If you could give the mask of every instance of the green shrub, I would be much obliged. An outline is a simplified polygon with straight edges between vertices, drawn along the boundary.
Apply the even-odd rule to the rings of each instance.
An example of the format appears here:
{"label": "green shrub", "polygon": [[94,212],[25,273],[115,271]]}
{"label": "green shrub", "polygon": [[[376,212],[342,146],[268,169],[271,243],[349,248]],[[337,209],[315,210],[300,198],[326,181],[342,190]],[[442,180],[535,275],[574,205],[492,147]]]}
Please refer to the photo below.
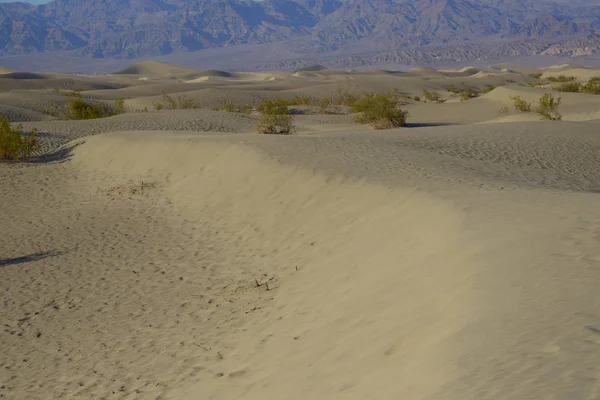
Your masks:
{"label": "green shrub", "polygon": [[504,107],[502,107],[499,111],[498,110],[499,114],[505,115],[508,115],[510,112],[508,107],[506,106]]}
{"label": "green shrub", "polygon": [[422,99],[418,96],[414,96],[413,99],[418,102],[422,101],[420,100]]}
{"label": "green shrub", "polygon": [[86,102],[83,98],[77,97],[69,101],[69,109],[67,117],[68,119],[81,120],[102,118],[110,115],[108,107],[98,104],[94,104]]}
{"label": "green shrub", "polygon": [[536,72],[538,73],[533,73],[527,75],[530,77],[536,79],[540,79],[543,74],[542,72]]}
{"label": "green shrub", "polygon": [[461,101],[464,101],[478,96],[479,95],[470,88],[468,88],[461,92]]}
{"label": "green shrub", "polygon": [[562,83],[561,85],[553,86],[552,89],[557,91],[564,92],[572,92],[576,93],[581,91],[582,86],[580,83],[574,82],[570,82],[568,83]]}
{"label": "green shrub", "polygon": [[24,160],[28,159],[31,154],[39,149],[35,130],[26,136],[21,136],[22,125],[18,125],[15,130],[12,128],[9,120],[0,114],[0,159],[4,159],[14,161]]}
{"label": "green shrub", "polygon": [[164,107],[165,106],[161,103],[154,103],[154,105],[153,105],[155,110],[158,111],[162,110]]}
{"label": "green shrub", "polygon": [[447,91],[455,94],[459,94],[461,91],[460,89],[456,88],[454,84],[451,85],[446,89]]}
{"label": "green shrub", "polygon": [[114,100],[113,112],[116,114],[121,114],[125,112],[125,100],[124,98],[120,98]]}
{"label": "green shrub", "polygon": [[360,114],[355,117],[355,122],[363,124],[372,123],[376,129],[387,129],[395,127],[405,126],[408,113],[400,109],[398,100],[391,94],[384,95],[380,94],[366,93],[353,105],[350,112]]}
{"label": "green shrub", "polygon": [[155,109],[160,110],[164,108],[171,109],[192,109],[199,108],[195,100],[184,95],[179,95],[175,98],[163,91],[162,96],[163,101],[158,107],[155,103]]}
{"label": "green shrub", "polygon": [[577,78],[574,76],[570,76],[561,75],[554,77],[555,76],[550,76],[546,78],[547,81],[555,83],[562,83],[574,81]]}
{"label": "green shrub", "polygon": [[278,99],[274,100],[265,100],[257,106],[260,116],[257,127],[257,132],[265,134],[276,134],[289,135],[294,133],[295,129],[294,122],[292,116],[288,115],[288,107],[285,101]]}
{"label": "green shrub", "polygon": [[524,100],[519,96],[510,99],[514,100],[514,108],[519,112],[531,112],[532,110],[532,105],[531,103]]}
{"label": "green shrub", "polygon": [[488,84],[481,92],[485,94],[490,92],[494,90],[498,86],[490,85]]}
{"label": "green shrub", "polygon": [[322,98],[317,101],[318,105],[318,113],[323,114],[334,114],[338,112],[340,112],[339,111],[335,105],[334,106],[333,101],[331,98],[325,97],[326,98]]}
{"label": "green shrub", "polygon": [[542,95],[538,101],[538,106],[535,111],[541,115],[541,119],[544,120],[560,121],[562,118],[558,111],[558,107],[560,106],[561,102],[561,98],[559,97],[555,99],[553,95],[549,93]]}
{"label": "green shrub", "polygon": [[350,107],[354,105],[360,96],[356,94],[358,90],[356,86],[354,91],[350,91],[349,89],[344,89],[338,86],[331,98],[332,104],[346,106]]}
{"label": "green shrub", "polygon": [[593,77],[588,80],[588,82],[581,87],[582,92],[597,94],[600,94],[600,77]]}
{"label": "green shrub", "polygon": [[441,99],[439,95],[436,91],[432,90],[423,89],[423,97],[424,97],[426,101],[430,101],[438,103],[441,102]]}

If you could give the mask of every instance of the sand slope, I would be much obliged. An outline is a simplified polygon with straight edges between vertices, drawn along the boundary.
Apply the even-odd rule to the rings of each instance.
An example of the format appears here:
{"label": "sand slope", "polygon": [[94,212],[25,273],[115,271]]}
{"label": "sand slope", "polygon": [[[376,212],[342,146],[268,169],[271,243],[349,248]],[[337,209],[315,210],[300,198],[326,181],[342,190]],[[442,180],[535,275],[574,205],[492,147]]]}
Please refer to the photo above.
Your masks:
{"label": "sand slope", "polygon": [[0,168],[3,204],[0,267],[3,291],[0,374],[5,398],[229,399],[234,398],[413,399],[596,398],[600,387],[600,320],[597,290],[600,278],[600,212],[596,201],[600,186],[600,140],[595,123],[538,123],[437,127],[375,133],[364,132],[292,137],[238,136],[200,136],[177,132],[114,133],[85,138],[65,163]]}

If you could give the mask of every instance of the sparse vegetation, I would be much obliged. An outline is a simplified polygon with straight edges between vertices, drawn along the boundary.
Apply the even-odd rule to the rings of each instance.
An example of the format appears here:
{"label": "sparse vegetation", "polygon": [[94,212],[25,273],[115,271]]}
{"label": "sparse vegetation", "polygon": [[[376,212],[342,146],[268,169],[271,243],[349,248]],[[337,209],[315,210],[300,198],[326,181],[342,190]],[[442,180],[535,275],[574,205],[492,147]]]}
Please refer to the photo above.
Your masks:
{"label": "sparse vegetation", "polygon": [[582,85],[581,90],[582,92],[596,94],[600,94],[600,77],[591,77],[586,84]]}
{"label": "sparse vegetation", "polygon": [[425,98],[425,102],[429,102],[428,101],[432,102],[441,103],[445,102],[439,95],[439,93],[434,90],[423,89],[423,97]]}
{"label": "sparse vegetation", "polygon": [[175,97],[172,96],[163,91],[162,94],[162,103],[155,103],[155,108],[157,111],[164,108],[169,109],[195,109],[199,107],[196,101],[192,98],[180,94]]}
{"label": "sparse vegetation", "polygon": [[28,159],[32,153],[38,150],[40,146],[37,141],[36,132],[34,131],[25,136],[21,134],[22,125],[18,125],[16,129],[12,128],[9,119],[0,114],[0,159],[4,159],[12,161],[23,161]]}
{"label": "sparse vegetation", "polygon": [[490,92],[497,88],[497,86],[492,85],[488,84],[484,89],[482,89],[481,93],[485,94]]}
{"label": "sparse vegetation", "polygon": [[530,77],[536,79],[540,79],[543,74],[542,72],[536,72],[538,73],[533,73],[527,75]]}
{"label": "sparse vegetation", "polygon": [[552,89],[557,91],[564,92],[574,92],[576,93],[581,91],[582,84],[575,82],[569,82],[567,83],[562,83],[561,85],[553,86]]}
{"label": "sparse vegetation", "polygon": [[561,114],[557,111],[561,103],[561,96],[555,99],[553,95],[548,93],[540,97],[538,101],[538,105],[535,111],[541,115],[541,119],[544,120],[560,121],[562,118]]}
{"label": "sparse vegetation", "polygon": [[446,90],[451,93],[458,94],[462,91],[461,90],[457,88],[456,88],[454,84],[451,84]]}
{"label": "sparse vegetation", "polygon": [[478,93],[474,92],[471,88],[466,88],[464,91],[460,92],[461,101],[464,101],[473,98],[478,97]]}
{"label": "sparse vegetation", "polygon": [[125,100],[124,98],[114,99],[113,112],[116,114],[120,114],[125,112]]}
{"label": "sparse vegetation", "polygon": [[508,115],[510,112],[508,107],[506,106],[504,107],[502,107],[499,111],[498,110],[499,114],[504,115]]}
{"label": "sparse vegetation", "polygon": [[86,102],[82,97],[78,97],[69,101],[69,109],[67,115],[67,119],[81,120],[94,119],[101,118],[109,116],[113,114],[109,107],[102,104],[98,104],[90,103]]}
{"label": "sparse vegetation", "polygon": [[546,78],[545,79],[550,82],[555,83],[562,83],[574,81],[577,78],[574,76],[570,76],[560,75],[558,76],[550,76]]}
{"label": "sparse vegetation", "polygon": [[213,110],[218,111],[231,112],[240,113],[251,114],[253,110],[253,106],[251,104],[239,105],[235,105],[229,102],[225,102],[222,106],[213,108]]}
{"label": "sparse vegetation", "polygon": [[519,96],[510,99],[514,101],[514,108],[519,112],[531,112],[532,110],[532,105],[531,103],[524,100]]}
{"label": "sparse vegetation", "polygon": [[280,100],[265,100],[258,105],[257,109],[260,113],[260,117],[258,122],[257,131],[264,134],[276,134],[289,135],[294,133],[295,129],[293,118],[292,116],[288,115],[288,107],[285,101]]}
{"label": "sparse vegetation", "polygon": [[389,129],[395,127],[405,126],[408,113],[399,109],[399,102],[393,94],[381,94],[365,93],[355,102],[350,111],[357,114],[355,118],[356,123],[366,124],[370,123],[374,125],[375,129]]}

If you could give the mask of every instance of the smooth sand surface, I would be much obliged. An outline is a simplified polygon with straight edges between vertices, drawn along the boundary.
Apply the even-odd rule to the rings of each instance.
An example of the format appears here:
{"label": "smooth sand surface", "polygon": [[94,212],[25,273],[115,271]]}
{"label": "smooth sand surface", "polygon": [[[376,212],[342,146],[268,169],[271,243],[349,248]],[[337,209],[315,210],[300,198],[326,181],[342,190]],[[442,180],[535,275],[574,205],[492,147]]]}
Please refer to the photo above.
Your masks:
{"label": "smooth sand surface", "polygon": [[[457,79],[447,70],[428,81],[414,74],[435,75],[430,70],[393,74],[383,72],[352,75],[352,81],[375,90],[397,87],[400,94],[431,86],[450,99],[442,105],[408,100],[409,127],[379,132],[354,123],[344,108],[336,115],[320,115],[297,107],[298,135],[278,136],[252,134],[257,116],[202,109],[135,112],[90,121],[28,120],[23,127],[39,129],[44,154],[25,164],[0,164],[0,302],[0,399],[127,399],[134,400],[261,399],[583,399],[596,400],[600,394],[600,121],[526,121],[537,114],[498,115],[497,111],[516,94],[535,97],[549,89],[524,87],[513,81],[481,97],[461,102],[441,90],[450,84],[487,85],[476,70],[465,69]],[[347,77],[324,70],[309,78],[280,74],[277,82],[242,82],[198,88],[176,92],[199,96],[229,96],[229,100],[328,92]],[[109,76],[94,80],[126,86],[129,94],[140,88],[141,98],[161,94],[147,89],[166,82]],[[597,95],[564,95],[564,116],[575,115],[580,108],[598,116]],[[89,100],[110,101],[109,90],[81,92]],[[26,88],[0,94],[15,100]],[[21,109],[32,113],[33,95]],[[532,78],[506,71],[526,83]],[[48,88],[31,92],[51,97]],[[487,70],[495,79],[505,73]]]}

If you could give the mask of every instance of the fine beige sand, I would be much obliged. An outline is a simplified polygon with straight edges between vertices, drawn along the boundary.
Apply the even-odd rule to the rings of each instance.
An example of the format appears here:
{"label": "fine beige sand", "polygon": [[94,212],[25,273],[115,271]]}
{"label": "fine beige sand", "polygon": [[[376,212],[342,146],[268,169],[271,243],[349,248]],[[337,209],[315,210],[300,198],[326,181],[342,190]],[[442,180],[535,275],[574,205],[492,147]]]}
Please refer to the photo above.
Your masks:
{"label": "fine beige sand", "polygon": [[[147,400],[262,399],[589,399],[600,399],[600,96],[563,93],[562,122],[539,121],[535,114],[497,114],[516,95],[534,99],[551,89],[518,85],[534,80],[516,67],[467,68],[455,71],[412,70],[351,73],[318,69],[268,75],[198,71],[148,62],[111,76],[91,77],[44,75],[34,88],[14,77],[3,85],[1,112],[28,130],[37,128],[43,151],[26,164],[0,164],[0,302],[0,399],[140,399]],[[439,90],[449,100],[442,104],[408,101],[409,127],[380,132],[354,123],[344,108],[334,115],[318,115],[311,107],[298,108],[296,136],[275,136],[252,133],[257,116],[211,110],[222,98],[232,102],[257,101],[264,98],[330,94],[341,84],[352,88],[420,95],[423,87]],[[88,87],[81,94],[92,102],[124,97],[130,108],[126,114],[90,121],[63,121],[38,110],[70,99],[52,89],[57,82]],[[198,99],[200,109],[135,111],[168,89]],[[482,88],[489,84],[501,86],[478,98],[460,102],[442,89],[451,84]]]}

